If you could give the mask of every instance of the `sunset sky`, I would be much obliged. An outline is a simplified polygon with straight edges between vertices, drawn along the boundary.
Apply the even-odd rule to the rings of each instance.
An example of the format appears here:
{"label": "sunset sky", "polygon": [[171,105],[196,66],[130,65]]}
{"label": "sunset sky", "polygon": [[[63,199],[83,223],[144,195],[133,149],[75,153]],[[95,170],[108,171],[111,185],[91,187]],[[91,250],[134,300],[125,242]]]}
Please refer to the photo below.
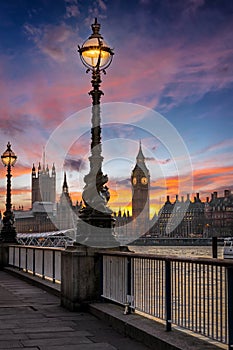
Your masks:
{"label": "sunset sky", "polygon": [[[61,193],[63,173],[66,169],[69,188],[73,201],[80,200],[83,186],[83,176],[89,172],[88,158],[90,146],[91,100],[88,94],[91,88],[91,75],[86,73],[76,49],[92,34],[90,26],[96,16],[101,25],[101,33],[115,53],[111,65],[102,77],[102,107],[104,172],[108,174],[110,187],[112,195],[110,205],[113,209],[129,207],[131,202],[131,191],[130,176],[135,163],[140,139],[151,178],[151,203],[154,213],[169,194],[173,200],[177,193],[185,196],[188,191],[192,197],[198,192],[203,200],[215,190],[222,196],[224,189],[233,189],[233,115],[233,1],[225,0],[98,0],[94,1],[82,0],[2,0],[0,4],[0,152],[4,153],[8,140],[19,159],[12,171],[12,205],[29,208],[31,196],[31,170],[33,162],[37,168],[45,147],[46,161],[51,168],[53,161],[57,169],[57,194]],[[6,186],[5,170],[3,165],[0,169],[0,209],[4,210]],[[56,147],[52,149],[55,139]]]}

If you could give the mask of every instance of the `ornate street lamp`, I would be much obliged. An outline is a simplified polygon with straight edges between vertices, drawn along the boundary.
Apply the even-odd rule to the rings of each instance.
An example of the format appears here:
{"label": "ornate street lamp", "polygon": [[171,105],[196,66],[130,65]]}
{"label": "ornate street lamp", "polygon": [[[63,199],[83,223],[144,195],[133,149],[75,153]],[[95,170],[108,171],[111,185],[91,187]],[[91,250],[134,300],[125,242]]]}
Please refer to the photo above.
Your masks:
{"label": "ornate street lamp", "polygon": [[1,242],[12,243],[17,243],[16,236],[16,230],[14,226],[14,215],[11,209],[12,208],[11,199],[11,167],[15,165],[17,158],[16,154],[12,151],[10,142],[8,142],[6,151],[2,154],[1,158],[3,165],[7,167],[7,184],[6,205],[6,210],[3,214],[3,226],[0,235],[0,240]]}
{"label": "ornate street lamp", "polygon": [[101,72],[106,73],[106,69],[111,63],[113,55],[113,51],[107,44],[99,32],[100,30],[100,25],[95,18],[95,23],[91,26],[93,32],[80,48],[78,45],[78,50],[82,62],[87,69],[87,72],[92,71],[92,78],[91,83],[93,88],[89,93],[92,98],[92,116],[91,139],[91,154],[89,158],[90,166],[89,174],[84,177],[85,185],[82,196],[85,206],[80,212],[80,218],[85,222],[96,227],[105,228],[112,228],[114,220],[112,216],[112,211],[107,206],[110,196],[107,185],[108,176],[103,174],[102,167],[103,158],[101,155],[101,133],[100,102],[101,96],[104,93],[100,90],[101,78]]}

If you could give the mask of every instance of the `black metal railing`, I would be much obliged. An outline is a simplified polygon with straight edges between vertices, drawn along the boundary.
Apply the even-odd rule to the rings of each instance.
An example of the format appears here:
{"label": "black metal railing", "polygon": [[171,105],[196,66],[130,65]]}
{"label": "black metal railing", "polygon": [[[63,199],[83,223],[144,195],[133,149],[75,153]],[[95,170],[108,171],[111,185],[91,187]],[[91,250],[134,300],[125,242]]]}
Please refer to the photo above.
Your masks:
{"label": "black metal railing", "polygon": [[11,245],[9,248],[9,256],[8,265],[19,269],[38,277],[52,281],[54,283],[61,283],[61,252],[62,248],[49,248],[30,246]]}
{"label": "black metal railing", "polygon": [[135,310],[160,320],[165,323],[167,332],[173,326],[177,326],[227,345],[232,349],[233,341],[233,261],[220,259],[170,257],[118,252],[101,252],[103,259],[102,265],[103,287],[102,297],[124,305],[126,311]]}
{"label": "black metal railing", "polygon": [[[182,328],[227,345],[229,349],[233,349],[233,261],[220,259],[196,258],[181,258],[173,256],[157,256],[149,254],[139,254],[127,252],[100,251],[102,257],[101,270],[102,297],[125,306],[125,314],[132,310],[147,315],[164,323],[167,331],[171,330],[174,326]],[[62,249],[54,248],[46,248],[29,246],[11,245],[9,249],[9,265],[39,277],[61,283],[61,269]]]}

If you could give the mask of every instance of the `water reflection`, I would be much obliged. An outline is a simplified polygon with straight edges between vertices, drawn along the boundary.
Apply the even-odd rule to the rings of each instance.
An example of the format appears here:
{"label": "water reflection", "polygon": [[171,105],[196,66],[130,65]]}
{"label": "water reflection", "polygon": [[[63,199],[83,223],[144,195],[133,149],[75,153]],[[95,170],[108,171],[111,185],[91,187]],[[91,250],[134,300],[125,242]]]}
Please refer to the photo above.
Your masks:
{"label": "water reflection", "polygon": [[[138,253],[151,254],[168,256],[173,255],[181,257],[200,257],[211,258],[212,256],[212,247],[210,246],[131,246],[128,248],[136,253]],[[218,258],[223,258],[223,247],[219,245],[218,250]]]}

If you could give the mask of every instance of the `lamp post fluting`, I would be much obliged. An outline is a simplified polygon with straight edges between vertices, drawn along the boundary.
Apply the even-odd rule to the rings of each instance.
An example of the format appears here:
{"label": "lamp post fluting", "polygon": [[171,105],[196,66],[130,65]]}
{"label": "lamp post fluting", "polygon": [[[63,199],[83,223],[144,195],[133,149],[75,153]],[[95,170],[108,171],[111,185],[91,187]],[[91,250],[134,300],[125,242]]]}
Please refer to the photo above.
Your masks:
{"label": "lamp post fluting", "polygon": [[111,63],[113,55],[113,51],[106,43],[100,33],[100,25],[96,18],[92,26],[92,33],[91,35],[78,50],[82,62],[87,69],[87,72],[92,72],[92,89],[89,93],[92,99],[91,139],[91,154],[89,158],[90,166],[90,171],[84,178],[85,184],[82,195],[84,206],[80,212],[80,218],[85,222],[96,227],[111,228],[113,225],[114,220],[112,216],[112,211],[108,208],[107,204],[110,198],[109,190],[106,184],[108,180],[108,176],[103,174],[102,169],[103,158],[101,154],[102,153],[101,136],[101,120],[100,101],[103,93],[100,89],[101,81],[101,73],[106,73],[106,69]]}
{"label": "lamp post fluting", "polygon": [[17,242],[16,237],[17,234],[14,225],[14,215],[12,210],[11,197],[11,167],[15,165],[17,158],[16,154],[12,151],[10,142],[8,142],[6,151],[2,154],[1,159],[3,164],[7,169],[7,183],[6,204],[6,209],[4,213],[3,214],[3,226],[1,230],[0,237],[0,241],[2,242],[11,243],[15,243]]}

